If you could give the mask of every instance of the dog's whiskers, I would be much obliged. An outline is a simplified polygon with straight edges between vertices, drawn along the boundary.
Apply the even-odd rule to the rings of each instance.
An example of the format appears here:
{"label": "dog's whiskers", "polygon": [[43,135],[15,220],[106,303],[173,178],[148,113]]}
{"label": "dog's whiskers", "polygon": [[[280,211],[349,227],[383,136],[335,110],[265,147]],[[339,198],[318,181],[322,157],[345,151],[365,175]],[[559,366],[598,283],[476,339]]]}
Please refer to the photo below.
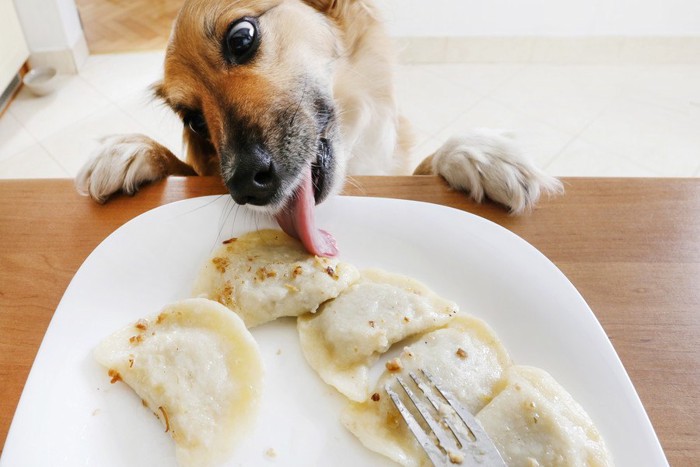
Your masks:
{"label": "dog's whiskers", "polygon": [[346,183],[347,184],[352,186],[362,193],[365,194],[366,191],[359,183],[355,178],[351,176],[347,176],[345,181]]}
{"label": "dog's whiskers", "polygon": [[290,122],[291,127],[294,123],[296,117],[303,101],[306,94],[308,82],[308,78],[304,76],[304,83],[301,94],[300,98],[298,99],[296,108]]}
{"label": "dog's whiskers", "polygon": [[[235,204],[231,198],[228,198],[225,205],[222,210],[219,221],[219,230],[216,238],[215,243],[212,247],[212,249],[216,247],[222,240],[222,235],[226,226],[226,220],[230,217],[232,212],[238,205]],[[233,231],[233,222],[231,226],[231,230],[229,233],[229,239],[232,235]],[[234,216],[234,224],[235,222],[235,214]],[[236,212],[237,215],[237,209]]]}

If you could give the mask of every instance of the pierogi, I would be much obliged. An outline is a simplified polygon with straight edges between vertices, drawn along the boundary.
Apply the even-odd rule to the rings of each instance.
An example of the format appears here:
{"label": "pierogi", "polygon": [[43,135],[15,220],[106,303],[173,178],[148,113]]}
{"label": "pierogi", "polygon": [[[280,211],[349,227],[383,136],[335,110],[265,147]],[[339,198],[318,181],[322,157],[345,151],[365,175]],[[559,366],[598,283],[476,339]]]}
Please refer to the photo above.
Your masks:
{"label": "pierogi", "polygon": [[384,455],[404,466],[414,466],[431,465],[384,389],[385,384],[400,374],[409,381],[409,373],[424,369],[429,370],[432,378],[444,389],[449,390],[470,412],[475,413],[487,404],[495,394],[495,387],[510,364],[510,359],[505,349],[490,328],[482,321],[459,313],[446,327],[427,333],[413,344],[405,348],[399,357],[380,378],[374,391],[368,400],[361,403],[350,402],[341,415],[341,421],[367,448]]}
{"label": "pierogi", "polygon": [[362,271],[362,277],[336,298],[323,304],[315,314],[309,314],[299,317],[297,324],[302,350],[307,361],[326,383],[331,385],[351,400],[363,401],[367,398],[369,390],[369,369],[372,364],[395,343],[411,336],[445,326],[457,312],[457,305],[440,297],[419,282],[406,277],[377,270]]}
{"label": "pierogi", "polygon": [[107,369],[113,383],[121,380],[133,389],[147,407],[154,412],[175,442],[177,462],[183,466],[206,466],[216,464],[225,459],[252,421],[262,389],[263,371],[257,344],[239,317],[219,303],[204,299],[188,299],[166,307],[158,315],[137,321],[102,341],[94,353],[96,360]]}
{"label": "pierogi", "polygon": [[277,230],[261,230],[228,240],[214,251],[201,270],[194,285],[193,295],[217,301],[239,314],[248,328],[285,316],[296,316],[316,310],[320,304],[335,297],[359,277],[359,271],[353,266],[333,258],[322,258],[308,254],[300,242]]}
{"label": "pierogi", "polygon": [[[297,317],[297,329],[304,358],[323,380],[351,400],[341,414],[341,422],[364,446],[408,467],[432,465],[384,389],[400,375],[405,382],[425,369],[442,389],[451,393],[484,427],[509,467],[564,466],[610,466],[612,461],[601,436],[583,408],[545,371],[532,367],[514,366],[504,346],[485,322],[458,312],[458,306],[412,278],[373,269],[362,271],[340,260],[309,255],[300,243],[278,230],[262,230],[228,240],[213,252],[200,271],[193,290],[196,297],[168,306],[157,316],[141,320],[104,340],[95,351],[96,360],[107,368],[113,382],[124,380],[158,417],[175,442],[178,464],[185,466],[209,466],[225,460],[250,423],[262,391],[262,364],[257,345],[247,329],[284,316]],[[370,369],[392,345],[413,337],[397,358],[389,360],[375,387],[370,389]]]}
{"label": "pierogi", "polygon": [[566,390],[561,386],[544,370],[525,366],[513,366],[506,373],[498,395],[478,413],[476,417],[494,442],[507,465],[512,467],[557,466],[584,466],[595,467],[612,465],[612,461],[601,436],[588,415]]}

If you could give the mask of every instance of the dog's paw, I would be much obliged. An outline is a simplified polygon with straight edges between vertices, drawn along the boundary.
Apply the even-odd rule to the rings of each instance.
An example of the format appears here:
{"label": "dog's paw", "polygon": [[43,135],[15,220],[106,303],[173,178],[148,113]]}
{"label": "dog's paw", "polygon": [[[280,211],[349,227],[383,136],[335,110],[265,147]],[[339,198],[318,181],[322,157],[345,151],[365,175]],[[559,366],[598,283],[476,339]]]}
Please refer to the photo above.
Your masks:
{"label": "dog's paw", "polygon": [[512,213],[518,214],[532,208],[542,194],[556,194],[563,193],[563,186],[559,180],[544,173],[518,148],[511,134],[499,130],[479,129],[449,139],[434,155],[431,161],[433,172],[445,178],[452,187],[469,193],[476,201],[481,202],[485,196],[508,207]]}
{"label": "dog's paw", "polygon": [[75,180],[77,190],[82,194],[91,197],[99,203],[105,202],[109,196],[119,191],[129,194],[135,193],[142,184],[160,179],[168,175],[166,160],[171,154],[169,150],[155,141],[142,135],[135,134],[110,136],[103,138],[100,145],[92,154],[90,158],[81,169]]}

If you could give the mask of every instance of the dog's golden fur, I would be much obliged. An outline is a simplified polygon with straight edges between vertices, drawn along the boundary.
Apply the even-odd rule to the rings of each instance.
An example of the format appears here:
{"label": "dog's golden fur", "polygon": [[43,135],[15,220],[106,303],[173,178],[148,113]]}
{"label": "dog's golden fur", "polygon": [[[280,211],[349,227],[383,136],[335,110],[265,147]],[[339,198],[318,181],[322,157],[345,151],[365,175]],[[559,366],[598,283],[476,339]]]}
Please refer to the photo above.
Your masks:
{"label": "dog's golden fur", "polygon": [[[393,87],[391,46],[375,5],[370,0],[187,0],[177,18],[166,54],[163,81],[154,86],[155,93],[186,121],[190,112],[199,112],[206,123],[206,137],[185,125],[183,133],[187,166],[168,150],[141,135],[127,135],[107,140],[77,177],[78,188],[100,202],[119,190],[132,191],[137,185],[173,174],[221,174],[225,181],[232,179],[241,148],[262,144],[287,174],[277,194],[267,205],[267,210],[276,211],[293,195],[303,176],[300,167],[315,163],[319,137],[328,141],[334,157],[327,190],[321,196],[339,191],[347,174],[409,174],[412,168],[410,127],[398,112]],[[441,173],[454,187],[465,190],[478,200],[487,195],[517,213],[531,207],[542,191],[559,191],[561,186],[524,158],[506,133],[478,131],[455,137],[418,168],[421,173]],[[221,52],[222,39],[233,22],[246,17],[258,18],[261,32],[260,47],[251,63],[239,66],[227,66]]]}

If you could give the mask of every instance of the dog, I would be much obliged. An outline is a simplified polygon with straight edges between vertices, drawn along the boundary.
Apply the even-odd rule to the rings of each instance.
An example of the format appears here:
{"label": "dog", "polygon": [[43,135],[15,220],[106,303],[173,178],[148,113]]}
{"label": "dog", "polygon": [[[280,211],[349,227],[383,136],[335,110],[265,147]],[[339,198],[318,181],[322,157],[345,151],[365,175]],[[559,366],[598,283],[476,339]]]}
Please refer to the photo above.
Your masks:
{"label": "dog", "polygon": [[[185,163],[166,148],[144,135],[108,136],[75,178],[78,190],[101,203],[118,190],[132,195],[142,184],[173,175],[220,175],[235,202],[274,215],[282,229],[300,240],[311,253],[330,257],[337,252],[332,237],[314,226],[313,206],[340,191],[347,175],[411,174],[412,134],[408,122],[399,114],[392,82],[393,54],[376,5],[370,0],[186,0],[175,22],[165,55],[163,80],[153,86],[154,95],[166,103],[183,121]],[[535,167],[506,132],[491,130],[473,130],[452,138],[416,168],[415,174],[438,174],[479,202],[486,196],[517,214],[530,209],[543,193],[561,193],[562,183]]]}

